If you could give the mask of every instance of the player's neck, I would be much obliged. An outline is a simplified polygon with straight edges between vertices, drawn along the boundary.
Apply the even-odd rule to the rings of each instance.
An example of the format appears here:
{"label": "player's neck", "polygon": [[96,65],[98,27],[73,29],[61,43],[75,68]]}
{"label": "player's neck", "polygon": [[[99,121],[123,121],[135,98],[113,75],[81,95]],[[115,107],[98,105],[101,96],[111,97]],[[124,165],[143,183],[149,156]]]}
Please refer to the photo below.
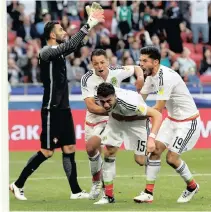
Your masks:
{"label": "player's neck", "polygon": [[154,68],[152,72],[152,76],[154,76],[159,72],[160,66],[159,64],[158,66]]}
{"label": "player's neck", "polygon": [[107,80],[108,74],[107,74],[103,76],[102,77],[105,82]]}
{"label": "player's neck", "polygon": [[59,45],[56,41],[56,40],[51,39],[47,41],[47,45],[51,46],[55,46]]}

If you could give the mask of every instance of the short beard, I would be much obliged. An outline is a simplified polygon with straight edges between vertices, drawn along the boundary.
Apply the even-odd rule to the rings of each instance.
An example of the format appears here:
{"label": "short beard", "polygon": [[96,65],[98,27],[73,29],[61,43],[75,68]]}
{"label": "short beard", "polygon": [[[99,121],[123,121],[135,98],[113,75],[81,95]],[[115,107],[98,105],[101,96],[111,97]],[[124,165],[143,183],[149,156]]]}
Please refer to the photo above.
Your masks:
{"label": "short beard", "polygon": [[56,38],[56,42],[59,44],[64,43],[64,40],[57,40]]}
{"label": "short beard", "polygon": [[153,69],[152,67],[151,70],[150,68],[147,72],[145,69],[144,74],[144,78],[145,78],[152,75]]}

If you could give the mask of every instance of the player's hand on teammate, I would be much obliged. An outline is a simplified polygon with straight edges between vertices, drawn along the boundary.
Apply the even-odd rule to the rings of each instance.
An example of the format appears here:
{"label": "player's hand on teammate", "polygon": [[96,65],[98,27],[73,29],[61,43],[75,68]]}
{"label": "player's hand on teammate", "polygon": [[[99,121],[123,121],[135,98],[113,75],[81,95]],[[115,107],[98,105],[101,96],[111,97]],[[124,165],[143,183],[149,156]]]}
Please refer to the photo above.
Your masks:
{"label": "player's hand on teammate", "polygon": [[97,25],[99,23],[101,23],[105,21],[104,18],[104,11],[100,5],[99,3],[93,2],[91,6],[91,8],[88,4],[86,7],[86,11],[88,15],[88,19],[87,23],[89,24],[90,28],[90,29]]}
{"label": "player's hand on teammate", "polygon": [[149,136],[148,138],[147,145],[147,153],[150,153],[154,151],[156,147],[155,144],[155,139]]}
{"label": "player's hand on teammate", "polygon": [[124,121],[123,116],[120,115],[112,112],[112,114],[111,114],[114,119],[118,121],[123,121],[123,119]]}

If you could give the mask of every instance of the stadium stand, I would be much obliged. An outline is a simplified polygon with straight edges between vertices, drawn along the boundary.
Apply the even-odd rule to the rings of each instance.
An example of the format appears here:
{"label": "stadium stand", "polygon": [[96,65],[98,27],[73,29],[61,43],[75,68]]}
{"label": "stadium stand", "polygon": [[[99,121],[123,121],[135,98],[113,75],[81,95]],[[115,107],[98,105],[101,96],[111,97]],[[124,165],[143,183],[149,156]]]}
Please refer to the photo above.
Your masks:
{"label": "stadium stand", "polygon": [[[70,94],[81,94],[80,87],[80,78],[75,72],[80,66],[80,74],[86,73],[91,66],[89,57],[92,50],[96,48],[102,48],[106,50],[110,61],[113,66],[117,64],[124,65],[132,63],[137,64],[136,47],[137,45],[139,50],[142,46],[151,45],[155,45],[165,54],[162,59],[167,64],[180,74],[187,83],[191,93],[211,93],[211,53],[210,38],[208,43],[203,43],[203,37],[211,37],[208,31],[206,35],[200,34],[198,43],[193,44],[193,39],[195,35],[191,30],[191,17],[188,12],[191,8],[191,2],[165,1],[146,2],[126,1],[109,1],[105,2],[101,2],[105,10],[105,17],[106,21],[103,25],[101,24],[93,29],[86,47],[71,55],[67,58],[68,76],[71,86]],[[24,4],[24,1],[7,1],[8,43],[8,80],[12,87],[12,95],[33,95],[42,94],[43,90],[41,83],[39,72],[38,55],[39,51],[42,47],[46,43],[42,36],[44,24],[50,20],[59,20],[70,37],[77,32],[81,25],[85,22],[86,16],[84,9],[89,2],[87,1],[64,1],[62,4],[57,1],[33,1],[33,4]],[[129,79],[125,80],[124,88],[133,89],[134,76]],[[208,12],[207,23],[211,26],[210,15],[210,3],[207,8]],[[170,28],[172,23],[175,24],[174,29],[176,30],[172,36]],[[184,47],[191,52],[185,52]],[[184,49],[176,48],[181,45]],[[121,12],[125,9],[126,13]]]}

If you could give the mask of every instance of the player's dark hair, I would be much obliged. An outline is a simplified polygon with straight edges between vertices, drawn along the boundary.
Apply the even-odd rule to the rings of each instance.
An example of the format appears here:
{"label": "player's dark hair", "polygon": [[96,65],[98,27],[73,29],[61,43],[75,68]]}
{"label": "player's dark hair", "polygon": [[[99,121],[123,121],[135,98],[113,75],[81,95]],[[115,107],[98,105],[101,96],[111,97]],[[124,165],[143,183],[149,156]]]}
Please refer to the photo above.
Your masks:
{"label": "player's dark hair", "polygon": [[100,84],[97,89],[97,96],[106,97],[110,95],[114,95],[115,94],[115,90],[112,84],[110,83],[109,83],[104,82]]}
{"label": "player's dark hair", "polygon": [[54,26],[57,24],[61,24],[57,21],[49,21],[51,22],[47,22],[45,25],[44,30],[44,36],[46,40],[49,40],[50,38],[50,34],[54,28]]}
{"label": "player's dark hair", "polygon": [[148,46],[141,48],[140,53],[141,54],[150,56],[148,57],[155,60],[159,60],[159,64],[160,63],[161,55],[159,49],[154,46]]}
{"label": "player's dark hair", "polygon": [[95,56],[101,56],[102,55],[106,57],[107,59],[106,51],[102,49],[96,49],[92,52],[91,56],[91,60],[92,62],[92,58]]}

